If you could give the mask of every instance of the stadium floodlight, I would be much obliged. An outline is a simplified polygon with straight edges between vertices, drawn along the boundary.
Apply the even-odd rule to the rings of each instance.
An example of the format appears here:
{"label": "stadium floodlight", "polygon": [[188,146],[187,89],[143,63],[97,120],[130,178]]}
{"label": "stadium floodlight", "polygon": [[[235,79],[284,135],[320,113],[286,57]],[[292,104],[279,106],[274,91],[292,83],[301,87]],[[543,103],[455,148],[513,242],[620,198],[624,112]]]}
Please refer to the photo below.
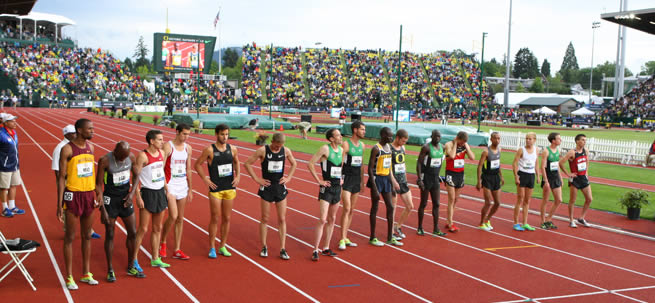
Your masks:
{"label": "stadium floodlight", "polygon": [[479,100],[477,117],[478,127],[477,132],[480,132],[481,114],[482,116],[481,110],[482,112],[482,103],[483,85],[483,81],[484,75],[483,77],[484,65],[484,53],[485,39],[488,33],[487,32],[483,32],[482,40],[481,61],[480,66],[481,66],[480,70],[479,85]]}
{"label": "stadium floodlight", "polygon": [[595,34],[595,30],[600,27],[600,22],[596,21],[595,21],[593,22],[592,23],[592,38],[591,59],[590,75],[589,86],[589,104],[591,104],[593,90],[592,86],[593,72],[594,67],[593,64],[594,52]]}

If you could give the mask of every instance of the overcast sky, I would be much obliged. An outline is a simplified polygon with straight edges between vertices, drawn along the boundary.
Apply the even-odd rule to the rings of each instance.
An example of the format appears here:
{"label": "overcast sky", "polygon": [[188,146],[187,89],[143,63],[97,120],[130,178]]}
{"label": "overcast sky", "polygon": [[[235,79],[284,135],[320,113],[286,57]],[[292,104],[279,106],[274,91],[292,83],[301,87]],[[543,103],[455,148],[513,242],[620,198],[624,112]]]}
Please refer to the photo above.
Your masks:
{"label": "overcast sky", "polygon": [[[480,52],[482,32],[488,32],[485,47],[485,61],[495,57],[500,62],[506,52],[509,9],[509,0],[407,1],[371,0],[366,1],[348,0],[315,1],[307,0],[281,1],[257,0],[227,1],[191,0],[161,0],[63,1],[39,0],[32,11],[63,15],[75,21],[77,25],[64,31],[77,38],[80,46],[108,49],[121,59],[132,55],[139,36],[143,36],[151,48],[154,32],[164,32],[166,28],[166,8],[169,12],[168,25],[172,33],[218,36],[218,30],[214,30],[213,21],[221,6],[221,46],[240,46],[254,41],[261,45],[273,43],[277,46],[292,46],[313,47],[317,41],[330,48],[345,48],[398,50],[399,25],[403,23],[403,49],[422,53],[443,50],[461,49],[469,53]],[[519,48],[528,47],[541,63],[545,58],[550,62],[553,73],[559,69],[567,44],[572,41],[581,68],[591,65],[592,22],[600,20],[600,13],[619,11],[619,0],[513,0],[511,55],[513,59]],[[637,73],[646,61],[655,60],[655,36],[631,29],[627,29],[626,66]],[[601,20],[601,28],[596,30],[594,64],[615,60],[618,25]],[[655,4],[652,0],[629,0],[628,10],[654,8]]]}

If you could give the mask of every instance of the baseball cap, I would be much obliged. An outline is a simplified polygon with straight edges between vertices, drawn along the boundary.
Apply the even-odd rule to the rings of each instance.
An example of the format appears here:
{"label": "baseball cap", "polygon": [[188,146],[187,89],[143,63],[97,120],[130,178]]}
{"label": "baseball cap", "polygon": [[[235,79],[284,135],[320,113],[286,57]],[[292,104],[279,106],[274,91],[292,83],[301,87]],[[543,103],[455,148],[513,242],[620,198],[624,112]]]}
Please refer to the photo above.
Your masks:
{"label": "baseball cap", "polygon": [[63,128],[63,133],[64,135],[72,133],[76,133],[76,130],[74,126],[69,124]]}
{"label": "baseball cap", "polygon": [[4,122],[11,121],[16,119],[18,117],[11,114],[6,114],[2,117],[3,121]]}

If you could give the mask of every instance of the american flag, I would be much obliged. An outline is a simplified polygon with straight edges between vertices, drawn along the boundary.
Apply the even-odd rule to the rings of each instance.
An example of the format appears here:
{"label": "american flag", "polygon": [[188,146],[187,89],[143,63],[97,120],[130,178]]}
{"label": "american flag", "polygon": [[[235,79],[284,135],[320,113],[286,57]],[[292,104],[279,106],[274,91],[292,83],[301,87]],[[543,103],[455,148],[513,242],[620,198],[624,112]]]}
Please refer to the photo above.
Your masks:
{"label": "american flag", "polygon": [[219,10],[214,20],[213,25],[214,23],[214,28],[216,28],[218,21],[219,23],[220,17],[220,7]]}

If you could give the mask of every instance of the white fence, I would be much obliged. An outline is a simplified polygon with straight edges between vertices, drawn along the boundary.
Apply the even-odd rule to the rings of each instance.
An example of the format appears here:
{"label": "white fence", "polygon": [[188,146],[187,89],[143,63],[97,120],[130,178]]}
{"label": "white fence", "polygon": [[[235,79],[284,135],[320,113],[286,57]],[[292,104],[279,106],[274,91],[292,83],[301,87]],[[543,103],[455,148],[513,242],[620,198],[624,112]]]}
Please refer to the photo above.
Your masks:
{"label": "white fence", "polygon": [[[651,146],[649,143],[634,141],[627,141],[602,139],[591,137],[587,137],[586,146],[590,153],[589,157],[593,160],[598,160],[615,162],[619,162],[623,164],[643,164],[647,155]],[[498,131],[501,137],[501,148],[513,150],[518,150],[521,146],[525,146],[525,136],[527,132],[510,132]],[[576,147],[574,137],[568,136],[561,136],[562,140],[561,147],[565,152]],[[536,144],[540,149],[550,145],[546,135],[537,134],[537,140]]]}

